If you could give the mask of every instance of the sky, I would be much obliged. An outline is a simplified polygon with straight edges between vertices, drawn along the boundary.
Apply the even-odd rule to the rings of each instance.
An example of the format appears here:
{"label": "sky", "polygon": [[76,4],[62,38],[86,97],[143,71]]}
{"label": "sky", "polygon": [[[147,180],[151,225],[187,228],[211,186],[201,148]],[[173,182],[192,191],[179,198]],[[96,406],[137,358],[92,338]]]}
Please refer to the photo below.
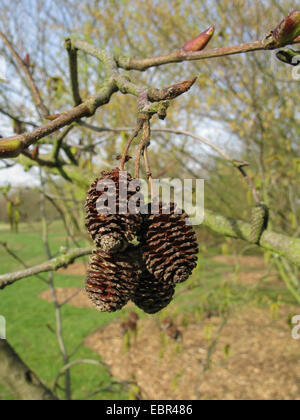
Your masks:
{"label": "sky", "polygon": [[32,168],[29,172],[25,172],[21,165],[13,166],[15,167],[0,170],[0,185],[4,185],[11,184],[15,186],[22,186],[26,187],[31,186],[31,187],[38,186],[39,184],[38,172],[37,168]]}
{"label": "sky", "polygon": [[[5,169],[0,169],[0,185],[5,185],[10,184],[18,186],[22,185],[27,186],[35,186],[39,184],[38,173],[37,168],[33,168],[26,172],[24,170],[22,166],[17,164],[11,168]],[[0,132],[3,137],[9,136],[13,135],[11,124],[9,124],[9,119],[0,114]]]}
{"label": "sky", "polygon": [[[22,185],[26,187],[31,186],[31,187],[39,185],[39,173],[36,167],[31,168],[28,172],[25,172],[23,166],[17,164],[9,169],[0,169],[0,185],[5,185],[9,183],[18,186]],[[207,139],[216,145],[223,147],[225,151],[229,146],[231,150],[236,148],[238,154],[238,144],[237,139],[232,139],[221,125],[215,124],[212,126],[205,125],[205,127],[200,127],[196,134]],[[5,127],[5,135],[11,135],[12,133],[11,129],[7,125],[5,119],[0,114],[0,131]],[[203,145],[203,151],[214,154],[214,151],[208,146]],[[178,137],[178,138],[180,142],[180,137]],[[197,142],[197,148],[199,145]]]}
{"label": "sky", "polygon": [[[10,0],[1,0],[1,7],[8,9],[12,7],[17,11],[16,16],[18,21],[11,21],[11,31],[13,34],[16,25],[18,29],[22,32],[22,25],[24,21],[32,26],[31,27],[26,34],[27,38],[25,42],[29,42],[33,47],[37,41],[35,38],[35,31],[39,29],[36,23],[41,17],[39,6],[40,0],[14,0],[13,5]],[[38,170],[34,167],[27,172],[25,172],[22,166],[18,164],[11,168],[7,169],[1,169],[3,167],[0,162],[0,185],[5,185],[12,182],[15,185],[33,186],[39,184],[38,175]],[[20,85],[16,86],[16,83],[20,83],[19,81],[9,79],[9,73],[10,69],[8,65],[5,65],[5,61],[2,60],[0,55],[0,78],[5,78],[7,87],[17,87],[17,92]],[[0,134],[4,137],[12,136],[14,134],[12,128],[10,119],[0,114]],[[48,13],[53,13],[59,16],[56,0],[44,0],[42,10]],[[55,45],[60,45],[61,41],[60,37],[56,38],[52,32],[51,39],[53,49]],[[13,101],[19,100],[14,96]],[[0,31],[5,29],[0,27]]]}
{"label": "sky", "polygon": [[[11,168],[5,169],[0,169],[0,185],[4,185],[8,183],[12,183],[16,185],[33,186],[39,184],[38,176],[38,172],[36,168],[33,168],[26,173],[21,165],[18,164]],[[216,127],[216,125],[206,123],[199,127],[196,134],[197,134],[206,138],[217,145],[222,146],[226,149],[230,144],[228,133],[224,132],[224,128],[220,126]],[[11,125],[11,121],[7,118],[0,114],[0,134],[4,137],[13,135],[13,131]],[[36,1],[30,0],[25,4],[36,13],[32,13],[31,19],[35,20],[37,11],[32,7],[35,2]],[[59,38],[54,40],[52,40],[54,45],[59,45]],[[56,3],[52,0],[46,3],[50,5]],[[204,147],[203,150],[211,152],[210,148]],[[26,19],[31,15],[26,10]],[[8,80],[8,87],[10,83],[16,83],[13,81]],[[183,125],[182,129],[186,129]],[[0,76],[1,74],[1,68],[0,70]],[[0,167],[1,168],[1,162]]]}

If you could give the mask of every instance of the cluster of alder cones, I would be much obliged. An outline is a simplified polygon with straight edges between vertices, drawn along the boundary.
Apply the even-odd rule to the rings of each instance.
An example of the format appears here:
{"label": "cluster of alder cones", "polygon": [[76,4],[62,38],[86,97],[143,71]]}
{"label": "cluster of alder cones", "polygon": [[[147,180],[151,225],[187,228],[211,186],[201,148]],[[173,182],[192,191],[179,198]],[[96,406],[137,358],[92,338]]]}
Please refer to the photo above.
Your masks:
{"label": "cluster of alder cones", "polygon": [[[196,266],[198,249],[195,233],[192,227],[186,223],[187,214],[177,214],[176,205],[172,203],[168,204],[170,214],[165,214],[165,207],[162,203],[158,203],[158,214],[148,214],[140,209],[132,214],[128,209],[128,203],[131,196],[136,192],[129,192],[125,198],[120,196],[120,184],[132,182],[132,177],[126,172],[121,172],[117,169],[101,172],[101,177],[95,180],[88,191],[85,208],[86,212],[86,226],[95,244],[95,249],[90,259],[86,284],[87,293],[99,311],[113,312],[119,310],[131,300],[141,309],[147,313],[153,314],[161,310],[169,304],[173,297],[176,284],[186,281]],[[109,200],[109,196],[113,190],[101,188],[101,181],[107,184],[107,180],[114,181],[116,200]],[[109,207],[112,202],[116,203],[116,207]],[[121,215],[119,210],[122,205],[123,210]]]}

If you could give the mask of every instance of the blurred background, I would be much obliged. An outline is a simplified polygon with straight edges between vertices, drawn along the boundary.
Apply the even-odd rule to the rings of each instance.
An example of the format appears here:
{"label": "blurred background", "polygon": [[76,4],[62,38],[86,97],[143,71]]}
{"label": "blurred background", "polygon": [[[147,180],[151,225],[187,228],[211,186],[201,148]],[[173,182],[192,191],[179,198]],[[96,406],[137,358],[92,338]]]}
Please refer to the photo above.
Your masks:
{"label": "blurred background", "polygon": [[[154,316],[144,314],[131,304],[115,314],[99,313],[93,309],[83,291],[87,263],[85,259],[55,273],[33,277],[20,281],[0,292],[0,314],[7,319],[7,338],[24,360],[61,398],[94,399],[298,399],[300,389],[299,342],[291,338],[292,317],[300,313],[300,275],[297,267],[254,245],[217,235],[199,225],[196,229],[200,249],[198,266],[189,281],[177,288],[175,299],[166,309]],[[260,197],[270,208],[270,230],[299,238],[299,179],[300,167],[299,82],[293,78],[291,67],[276,60],[273,51],[246,54],[196,62],[171,64],[141,72],[127,72],[139,84],[160,88],[198,75],[198,81],[188,93],[173,101],[165,121],[153,119],[152,128],[171,128],[187,131],[206,138],[235,159],[250,162],[248,172]],[[209,47],[229,46],[261,39],[297,6],[294,1],[142,0],[81,0],[13,1],[1,0],[0,28],[26,62],[52,115],[73,107],[67,56],[64,39],[72,34],[115,53],[139,58],[163,55],[181,48],[187,41],[214,24],[217,29]],[[57,144],[59,132],[43,139],[30,155],[0,162],[0,274],[35,265],[57,255],[64,248],[86,246],[91,243],[84,226],[84,200],[89,185],[101,171],[118,165],[117,157],[128,139],[129,131],[123,128],[135,126],[137,103],[133,96],[117,94],[87,122],[93,126],[111,128],[117,131],[97,131],[74,123],[64,140],[58,157],[53,155],[53,144]],[[254,201],[248,185],[233,167],[212,149],[189,136],[153,131],[149,153],[154,177],[205,179],[205,207],[225,216],[249,220]],[[0,135],[4,137],[30,130],[43,122],[34,104],[24,77],[4,44],[0,41],[0,54],[6,62],[6,82],[0,83]],[[105,77],[101,62],[79,52],[79,74],[81,95],[84,99],[98,90]],[[0,379],[0,400],[16,398]],[[63,366],[82,359],[97,360],[98,364],[77,363],[64,371]],[[54,157],[60,165],[52,165]]]}

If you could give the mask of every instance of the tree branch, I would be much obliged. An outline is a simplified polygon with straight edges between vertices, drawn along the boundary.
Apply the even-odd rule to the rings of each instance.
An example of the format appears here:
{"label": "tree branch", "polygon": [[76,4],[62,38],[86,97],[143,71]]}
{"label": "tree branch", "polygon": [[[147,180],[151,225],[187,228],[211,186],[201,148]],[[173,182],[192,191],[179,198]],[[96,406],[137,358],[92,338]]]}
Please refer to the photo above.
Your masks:
{"label": "tree branch", "polygon": [[55,379],[53,389],[55,393],[56,388],[57,388],[60,377],[67,371],[71,369],[71,368],[80,364],[87,364],[106,368],[107,372],[109,372],[110,374],[108,367],[106,366],[104,362],[96,361],[97,360],[84,359],[81,359],[77,360],[70,362],[64,366],[63,367],[57,375]]}
{"label": "tree branch", "polygon": [[54,271],[58,270],[59,268],[66,267],[74,262],[78,258],[91,254],[92,250],[91,248],[76,248],[71,250],[67,253],[56,258],[50,260],[44,263],[27,269],[12,273],[5,274],[0,276],[0,289],[4,289],[5,287],[14,283],[17,281],[40,273]]}
{"label": "tree branch", "polygon": [[27,150],[25,150],[21,153],[29,159],[35,162],[41,167],[56,168],[60,168],[67,164],[66,163],[66,162],[58,160],[54,161],[50,160],[46,160],[39,157],[40,156],[35,157]]}
{"label": "tree branch", "polygon": [[34,130],[20,135],[0,140],[0,158],[16,157],[27,147],[44,137],[51,134],[75,121],[79,120],[84,117],[91,117],[95,112],[97,108],[109,102],[111,95],[118,90],[116,89],[115,83],[111,82],[104,85],[98,94],[90,98],[83,103],[76,107],[59,115],[57,118]]}
{"label": "tree branch", "polygon": [[[228,236],[234,238],[238,238],[251,243],[251,224],[240,220],[237,220],[219,215],[209,210],[205,210],[205,214],[203,224],[215,232],[225,236]],[[295,238],[273,232],[269,230],[265,230],[262,235],[260,241],[259,246],[275,253],[283,256],[296,265],[300,266],[300,239]]]}
{"label": "tree branch", "polygon": [[147,93],[148,98],[150,102],[159,101],[170,100],[175,98],[188,91],[193,85],[196,81],[198,77],[195,77],[190,80],[187,80],[173,84],[162,89],[149,89]]}
{"label": "tree branch", "polygon": [[[183,130],[178,129],[166,128],[151,128],[151,132],[160,132],[171,133],[191,137],[212,148],[227,161],[235,166],[242,164],[246,166],[247,162],[241,162],[237,161],[231,157],[223,150],[208,140],[191,132]],[[103,127],[99,127],[91,125],[82,121],[77,124],[93,131],[101,133],[108,132],[114,132],[116,133],[126,131],[131,131],[135,130],[135,127],[119,127],[115,128]]]}
{"label": "tree branch", "polygon": [[67,127],[55,141],[54,146],[52,151],[52,155],[55,161],[57,161],[59,157],[60,150],[62,146],[63,142],[65,138],[74,127],[75,126],[71,125]]}
{"label": "tree branch", "polygon": [[71,42],[68,38],[68,40],[66,40],[66,48],[68,52],[69,58],[69,63],[70,75],[73,98],[73,99],[76,106],[82,103],[82,101],[79,90],[78,73],[77,49],[73,47]]}
{"label": "tree branch", "polygon": [[[71,249],[69,253],[28,269],[12,273],[5,274],[0,276],[0,289],[3,289],[7,286],[14,283],[19,280],[44,272],[55,271],[62,267],[72,264],[75,259],[91,254],[93,248]],[[202,224],[208,227],[217,233],[234,238],[241,239],[252,244],[251,233],[251,224],[246,222],[219,215],[209,210],[205,210],[205,215]],[[300,239],[295,238],[283,235],[266,229],[262,235],[259,246],[285,257],[296,265],[300,266]]]}
{"label": "tree branch", "polygon": [[[112,94],[119,90],[124,94],[129,93],[139,97],[142,89],[121,76],[116,74],[114,68],[107,57],[109,67],[115,76],[105,81],[99,93],[91,97],[81,104],[75,107],[70,110],[58,115],[55,119],[32,131],[16,136],[7,138],[0,140],[0,158],[10,158],[17,157],[26,148],[46,136],[53,133],[62,128],[80,120],[82,117],[91,117],[96,112],[97,108],[109,102]],[[158,114],[159,118],[164,118],[166,109],[168,105],[167,100],[146,105],[144,111],[150,114]],[[190,81],[182,82],[166,89],[163,96],[170,96],[170,88],[174,95],[174,89],[177,96],[187,91],[195,81],[195,78]],[[156,90],[153,98],[149,92],[150,98],[154,100],[159,90]],[[178,86],[179,84],[180,88],[175,89],[174,86]]]}
{"label": "tree branch", "polygon": [[[178,63],[188,61],[198,61],[207,59],[224,57],[239,54],[258,51],[263,51],[277,48],[268,48],[265,46],[264,39],[259,41],[251,42],[229,47],[225,47],[203,50],[199,52],[186,52],[182,49],[163,56],[154,57],[142,59],[138,59],[124,56],[115,57],[118,67],[128,70],[133,70],[144,71],[152,67],[156,67],[172,63]],[[300,37],[297,37],[292,44],[296,44],[300,43]]]}
{"label": "tree branch", "polygon": [[57,396],[54,395],[30,369],[22,360],[6,340],[0,340],[0,375],[1,381],[10,388],[12,392],[18,396],[22,400],[58,400]]}
{"label": "tree branch", "polygon": [[33,126],[31,127],[36,128],[38,127],[38,125],[29,121],[28,122],[21,119],[13,115],[7,111],[2,109],[0,109],[0,113],[1,113],[9,118],[14,121],[21,124]]}
{"label": "tree branch", "polygon": [[0,37],[11,53],[15,59],[18,65],[25,75],[26,78],[28,82],[33,95],[33,98],[36,105],[41,111],[43,116],[45,117],[45,116],[49,115],[49,111],[47,107],[45,105],[43,101],[39,91],[37,87],[27,66],[19,55],[16,51],[11,43],[4,34],[5,33],[0,32]]}

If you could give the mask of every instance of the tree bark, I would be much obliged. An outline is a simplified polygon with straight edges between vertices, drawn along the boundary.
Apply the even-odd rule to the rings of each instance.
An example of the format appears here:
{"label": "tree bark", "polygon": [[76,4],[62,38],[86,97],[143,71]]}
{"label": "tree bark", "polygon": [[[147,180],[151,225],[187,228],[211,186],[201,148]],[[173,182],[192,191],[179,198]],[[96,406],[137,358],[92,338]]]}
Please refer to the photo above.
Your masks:
{"label": "tree bark", "polygon": [[6,340],[0,340],[0,379],[3,384],[6,385],[19,400],[59,400],[41,381],[34,372],[31,371],[29,367],[25,364]]}

